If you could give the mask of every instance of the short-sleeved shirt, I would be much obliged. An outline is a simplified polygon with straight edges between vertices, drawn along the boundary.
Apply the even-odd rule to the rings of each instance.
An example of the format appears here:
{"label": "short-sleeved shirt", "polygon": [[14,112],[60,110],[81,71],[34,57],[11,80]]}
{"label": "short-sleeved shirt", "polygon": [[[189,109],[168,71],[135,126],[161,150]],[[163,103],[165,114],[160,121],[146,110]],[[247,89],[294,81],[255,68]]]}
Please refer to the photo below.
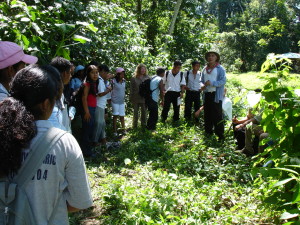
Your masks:
{"label": "short-sleeved shirt", "polygon": [[8,97],[9,95],[9,94],[6,88],[0,83],[0,101],[1,101]]}
{"label": "short-sleeved shirt", "polygon": [[[103,109],[105,109],[107,101],[107,95],[103,95],[105,96],[97,96],[97,107],[99,107]],[[98,92],[98,93],[102,93],[105,92],[106,88],[106,86],[103,78],[101,77],[99,77]]]}
{"label": "short-sleeved shirt", "polygon": [[71,79],[70,86],[71,90],[72,88],[74,92],[75,91],[79,89],[82,83],[82,81],[78,78],[73,78],[74,79]]}
{"label": "short-sleeved shirt", "polygon": [[150,83],[150,89],[152,92],[152,98],[156,103],[157,101],[158,103],[159,97],[160,90],[159,85],[162,80],[162,77],[156,75],[156,76],[153,77]]}
{"label": "short-sleeved shirt", "polygon": [[[25,190],[38,225],[48,225],[47,220],[52,213],[54,206],[59,199],[58,207],[54,216],[54,224],[66,225],[69,224],[67,206],[66,201],[70,205],[76,208],[83,209],[90,207],[92,204],[92,198],[84,161],[81,150],[75,138],[71,134],[67,133],[56,143],[45,158],[42,165],[40,167],[36,172],[32,180],[31,180],[25,185]],[[30,146],[31,146],[53,125],[48,121],[44,120],[36,121],[37,131],[37,136],[31,140]],[[23,161],[26,160],[26,157],[30,150],[30,147],[27,149],[23,149],[22,156]],[[63,193],[62,197],[60,199],[61,193]]]}
{"label": "short-sleeved shirt", "polygon": [[[182,85],[186,85],[186,81],[184,76],[183,75],[181,80],[181,72],[178,73],[174,76],[172,72],[172,70],[171,70],[167,72],[166,73],[163,78],[163,82],[165,85],[165,90],[170,91],[180,92],[181,91],[181,87]],[[165,75],[168,73],[168,76]]]}
{"label": "short-sleeved shirt", "polygon": [[123,104],[125,100],[125,92],[126,84],[125,80],[123,80],[119,82],[115,81],[117,80],[115,79],[112,80],[113,86],[111,97],[112,103],[117,104]]}
{"label": "short-sleeved shirt", "polygon": [[185,76],[187,84],[186,84],[189,89],[189,90],[194,91],[199,91],[200,89],[200,78],[201,74],[198,70],[196,74],[193,74],[193,70],[189,70],[188,72],[185,72]]}

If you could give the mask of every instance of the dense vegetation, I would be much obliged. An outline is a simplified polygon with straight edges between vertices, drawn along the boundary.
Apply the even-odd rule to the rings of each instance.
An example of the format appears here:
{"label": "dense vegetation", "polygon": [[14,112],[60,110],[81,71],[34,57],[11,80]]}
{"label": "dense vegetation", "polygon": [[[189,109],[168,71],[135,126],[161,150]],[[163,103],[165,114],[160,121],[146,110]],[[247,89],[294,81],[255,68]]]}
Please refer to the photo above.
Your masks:
{"label": "dense vegetation", "polygon": [[[201,126],[195,126],[182,121],[175,126],[159,124],[156,134],[140,130],[131,130],[122,141],[121,148],[98,152],[99,159],[88,163],[88,171],[90,176],[95,203],[95,208],[71,216],[71,223],[114,224],[278,224],[299,224],[300,179],[299,175],[300,117],[298,97],[294,95],[294,89],[299,87],[299,76],[289,74],[290,69],[285,62],[272,57],[262,66],[264,73],[259,80],[257,73],[239,74],[229,74],[228,95],[234,102],[234,114],[244,115],[246,106],[243,89],[263,88],[263,99],[259,105],[264,108],[263,121],[264,129],[268,131],[274,144],[267,149],[263,155],[250,159],[234,153],[234,142],[229,131],[224,145],[217,144],[214,139],[205,140]],[[72,60],[77,64],[85,64],[93,59],[106,64],[112,69],[121,66],[128,70],[127,77],[131,74],[138,63],[145,63],[152,73],[157,66],[170,66],[173,59],[182,59],[185,70],[193,59],[203,60],[203,53],[211,48],[221,53],[222,63],[229,72],[259,71],[268,53],[299,52],[300,26],[300,4],[298,0],[213,0],[209,1],[199,0],[97,0],[93,1],[65,0],[6,0],[0,2],[0,40],[13,41],[23,46],[27,51],[39,57],[39,63],[47,63],[52,58],[59,55]],[[269,160],[272,160],[271,168],[260,167]]]}

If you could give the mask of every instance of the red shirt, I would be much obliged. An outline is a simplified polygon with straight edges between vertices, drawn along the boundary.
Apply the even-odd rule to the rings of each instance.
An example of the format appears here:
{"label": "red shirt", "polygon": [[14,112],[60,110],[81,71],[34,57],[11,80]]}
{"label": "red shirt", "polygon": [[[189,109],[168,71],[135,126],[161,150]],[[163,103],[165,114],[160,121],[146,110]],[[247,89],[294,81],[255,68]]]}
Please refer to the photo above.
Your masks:
{"label": "red shirt", "polygon": [[[87,103],[89,107],[96,107],[97,103],[96,96],[96,94],[91,94],[89,90],[89,93],[87,97]],[[94,93],[96,93],[96,83],[91,83],[87,82],[85,83],[84,84],[84,85],[94,89],[95,90]]]}

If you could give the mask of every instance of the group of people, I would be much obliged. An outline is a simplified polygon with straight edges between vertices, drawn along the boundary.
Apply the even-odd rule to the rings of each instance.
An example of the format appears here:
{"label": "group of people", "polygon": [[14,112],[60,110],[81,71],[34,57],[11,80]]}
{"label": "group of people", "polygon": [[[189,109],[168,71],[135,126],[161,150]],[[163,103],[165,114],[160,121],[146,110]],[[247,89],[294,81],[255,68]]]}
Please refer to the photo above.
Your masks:
{"label": "group of people", "polygon": [[[85,166],[84,157],[93,157],[93,147],[101,144],[106,146],[106,124],[105,119],[107,103],[111,104],[112,109],[114,134],[118,136],[117,121],[119,117],[122,131],[125,131],[125,106],[126,88],[125,69],[118,67],[112,76],[107,65],[101,65],[94,61],[85,66],[80,65],[76,66],[67,59],[60,57],[55,57],[48,65],[42,66],[36,64],[38,60],[35,56],[26,55],[21,47],[12,42],[0,41],[0,180],[11,182],[18,174],[26,160],[38,143],[42,143],[48,136],[49,131],[54,127],[68,132],[61,135],[54,143],[33,178],[26,185],[25,190],[37,224],[47,224],[50,217],[59,224],[68,224],[67,211],[71,212],[90,207],[92,203],[90,189]],[[197,119],[192,112],[192,107],[197,116],[202,109],[204,113],[204,129],[207,136],[216,134],[221,143],[224,139],[224,113],[221,106],[224,101],[226,77],[225,69],[220,65],[220,55],[214,51],[209,51],[204,56],[207,63],[200,72],[200,61],[193,61],[189,71],[181,71],[182,62],[174,61],[172,69],[168,70],[162,67],[157,68],[155,76],[150,77],[145,64],[139,64],[130,80],[130,88],[129,99],[133,107],[133,128],[137,127],[140,119],[141,125],[150,130],[155,130],[159,117],[159,106],[162,106],[161,120],[164,124],[167,120],[171,105],[173,109],[173,122],[179,121],[181,101],[185,93],[184,116],[186,120]],[[140,93],[141,84],[150,79],[150,97],[143,97]],[[233,122],[242,124],[237,126],[236,130],[245,124],[259,119],[251,117],[249,121],[239,122],[235,117]],[[80,128],[81,132],[80,136],[75,139],[71,132],[76,133],[76,128]],[[201,106],[201,95],[204,102]],[[26,67],[26,64],[33,64]]]}
{"label": "group of people", "polygon": [[[60,60],[54,60],[48,65],[40,66],[35,64],[38,60],[35,56],[26,55],[21,47],[12,42],[0,41],[0,170],[1,222],[8,224],[26,224],[69,224],[68,212],[72,212],[92,206],[92,199],[84,159],[80,148],[75,138],[70,133],[57,129],[53,131],[53,124],[49,119],[52,114],[60,118],[64,113],[57,113],[62,110],[65,104],[62,100],[64,84],[70,79],[71,69],[71,63],[67,63],[66,67],[61,66]],[[47,153],[44,159],[35,161],[43,151]],[[15,182],[24,189],[17,192]],[[17,197],[21,197],[15,200],[15,204],[9,204]],[[50,141],[51,145],[42,146]],[[23,215],[30,210],[31,214]],[[23,196],[25,191],[26,198],[21,198]],[[16,206],[23,205],[21,209]],[[26,67],[25,64],[33,64]],[[53,138],[53,132],[57,136]],[[25,217],[20,217],[20,213]]]}

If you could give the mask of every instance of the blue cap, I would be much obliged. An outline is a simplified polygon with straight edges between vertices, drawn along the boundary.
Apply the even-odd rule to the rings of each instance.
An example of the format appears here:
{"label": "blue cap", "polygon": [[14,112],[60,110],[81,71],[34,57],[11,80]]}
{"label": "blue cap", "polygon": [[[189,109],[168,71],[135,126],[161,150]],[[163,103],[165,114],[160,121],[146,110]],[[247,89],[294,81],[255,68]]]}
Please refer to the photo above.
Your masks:
{"label": "blue cap", "polygon": [[76,73],[81,70],[84,70],[84,66],[80,65],[78,65],[75,69],[74,73]]}

